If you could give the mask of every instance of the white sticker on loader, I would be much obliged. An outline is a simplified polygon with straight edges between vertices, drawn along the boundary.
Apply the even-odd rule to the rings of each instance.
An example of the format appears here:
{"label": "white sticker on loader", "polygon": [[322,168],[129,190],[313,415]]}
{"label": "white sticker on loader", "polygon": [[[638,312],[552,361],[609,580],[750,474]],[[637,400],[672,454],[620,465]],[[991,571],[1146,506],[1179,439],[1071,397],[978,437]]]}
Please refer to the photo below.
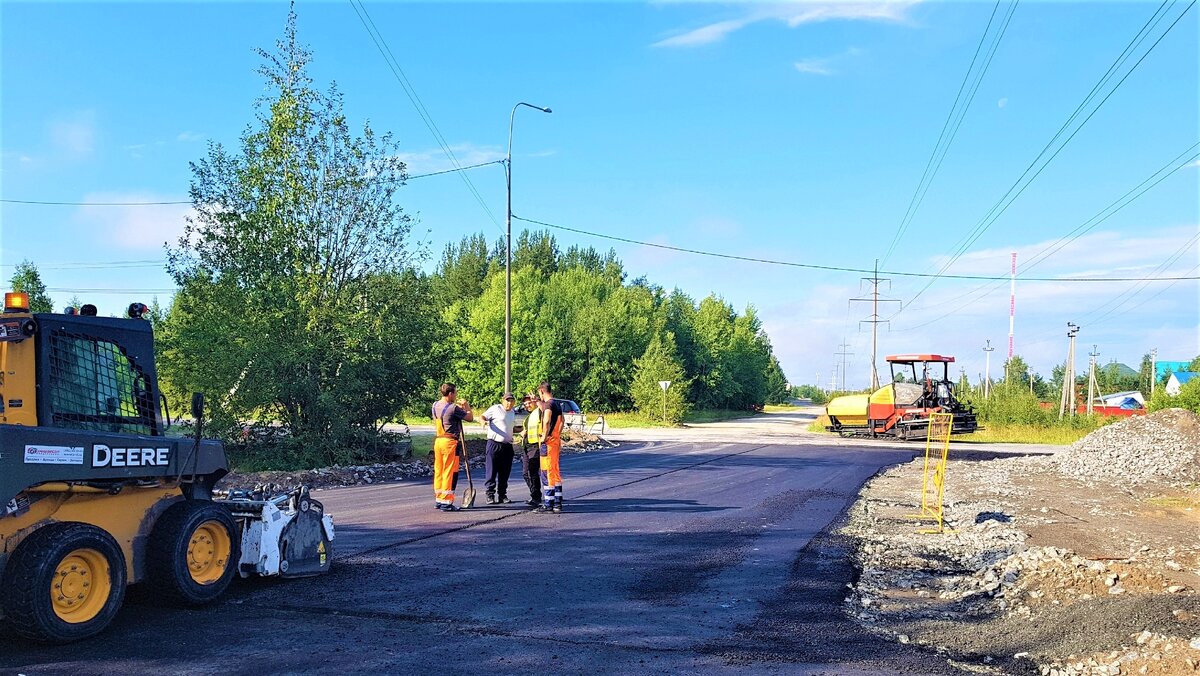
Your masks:
{"label": "white sticker on loader", "polygon": [[84,447],[74,447],[38,445],[26,445],[24,452],[24,464],[78,465],[82,465],[84,461]]}
{"label": "white sticker on loader", "polygon": [[168,466],[170,458],[170,448],[112,448],[103,444],[93,444],[92,463],[92,468],[111,467],[163,467]]}

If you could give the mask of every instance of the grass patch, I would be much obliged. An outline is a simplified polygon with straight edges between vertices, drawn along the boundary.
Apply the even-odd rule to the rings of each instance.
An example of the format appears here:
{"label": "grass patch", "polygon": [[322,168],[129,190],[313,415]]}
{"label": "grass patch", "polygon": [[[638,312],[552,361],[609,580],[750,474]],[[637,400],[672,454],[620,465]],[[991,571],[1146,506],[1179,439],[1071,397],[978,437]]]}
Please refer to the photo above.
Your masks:
{"label": "grass patch", "polygon": [[798,410],[802,407],[788,404],[772,404],[764,406],[764,412],[770,413],[775,412],[789,412]]}
{"label": "grass patch", "polygon": [[[619,412],[603,414],[609,429],[646,428],[657,428],[674,427],[664,423],[660,417],[647,416],[638,412]],[[754,416],[753,412],[742,410],[718,409],[716,410],[694,410],[687,413],[684,418],[684,424],[695,424],[717,422],[733,419]],[[589,414],[588,418],[589,423],[595,418]]]}
{"label": "grass patch", "polygon": [[1163,508],[1190,509],[1200,507],[1200,498],[1188,496],[1162,496],[1148,499],[1147,502],[1152,505]]}
{"label": "grass patch", "polygon": [[[664,424],[661,418],[654,418],[648,417],[636,412],[618,412],[603,414],[608,428],[613,429],[644,428],[659,428],[668,427],[669,425]],[[594,418],[589,415],[588,418],[589,424]]]}
{"label": "grass patch", "polygon": [[[419,458],[427,457],[432,453],[434,437],[432,434],[411,433],[412,447],[412,457]],[[486,438],[486,433],[476,433],[468,432],[466,436],[468,440],[482,439]]]}
{"label": "grass patch", "polygon": [[955,442],[978,443],[1019,443],[1061,445],[1070,445],[1094,430],[1068,427],[1051,427],[1023,424],[992,424],[984,423],[985,428],[968,435],[953,436]]}
{"label": "grass patch", "polygon": [[718,422],[733,419],[755,416],[754,412],[743,410],[717,409],[715,410],[697,410],[689,411],[684,418],[684,423],[703,423]]}

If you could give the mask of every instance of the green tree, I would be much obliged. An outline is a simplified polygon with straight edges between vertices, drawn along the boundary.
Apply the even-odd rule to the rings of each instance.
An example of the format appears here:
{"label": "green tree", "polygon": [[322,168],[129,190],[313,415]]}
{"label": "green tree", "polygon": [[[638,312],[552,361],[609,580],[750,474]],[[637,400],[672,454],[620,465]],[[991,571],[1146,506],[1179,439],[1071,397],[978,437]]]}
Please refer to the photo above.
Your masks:
{"label": "green tree", "polygon": [[550,275],[558,270],[560,253],[555,239],[549,231],[533,231],[523,230],[514,244],[513,249],[513,264],[514,270],[522,267],[531,266],[537,269],[544,275]]}
{"label": "green tree", "polygon": [[[650,418],[665,418],[666,423],[677,424],[682,421],[690,407],[687,401],[688,384],[681,364],[676,356],[674,337],[670,332],[663,334],[657,334],[652,337],[643,355],[634,361],[634,375],[632,385],[632,397],[638,411]],[[671,381],[670,385],[664,394],[659,381]]]}
{"label": "green tree", "polygon": [[1028,387],[1030,371],[1029,367],[1026,361],[1018,355],[1013,355],[1010,359],[1006,360],[1003,366],[1004,379],[1003,383],[1011,388],[1020,387],[1024,387],[1028,392]]}
{"label": "green tree", "polygon": [[29,297],[30,311],[36,313],[53,313],[53,302],[48,293],[37,268],[30,260],[24,260],[16,266],[10,281],[11,291],[27,293]]}
{"label": "green tree", "polygon": [[787,378],[775,356],[772,353],[769,357],[769,365],[766,377],[766,403],[771,404],[781,404],[788,403],[790,395]]}
{"label": "green tree", "polygon": [[180,287],[162,332],[164,369],[179,388],[209,392],[214,426],[234,441],[247,419],[277,420],[288,434],[264,464],[312,464],[354,460],[370,453],[381,424],[415,401],[433,396],[420,390],[443,367],[436,335],[441,325],[427,280],[412,271],[417,258],[408,241],[412,221],[395,202],[406,175],[394,141],[364,125],[360,136],[351,131],[335,84],[323,93],[314,89],[307,75],[308,51],[297,43],[295,13],[289,13],[285,34],[273,54],[260,49],[268,94],[256,104],[256,119],[233,149],[211,143],[206,157],[192,164],[191,195],[195,212],[176,248],[168,249],[168,268]]}
{"label": "green tree", "polygon": [[1166,393],[1165,388],[1157,388],[1148,405],[1149,411],[1156,411],[1168,408],[1184,408],[1200,415],[1200,379],[1194,378],[1181,386],[1179,394],[1173,396]]}
{"label": "green tree", "polygon": [[482,294],[489,274],[494,268],[501,269],[504,263],[502,255],[498,261],[490,254],[488,242],[482,233],[464,237],[458,244],[451,243],[446,245],[434,277],[435,281],[434,287],[440,302],[444,305],[449,305],[458,299],[476,299]]}

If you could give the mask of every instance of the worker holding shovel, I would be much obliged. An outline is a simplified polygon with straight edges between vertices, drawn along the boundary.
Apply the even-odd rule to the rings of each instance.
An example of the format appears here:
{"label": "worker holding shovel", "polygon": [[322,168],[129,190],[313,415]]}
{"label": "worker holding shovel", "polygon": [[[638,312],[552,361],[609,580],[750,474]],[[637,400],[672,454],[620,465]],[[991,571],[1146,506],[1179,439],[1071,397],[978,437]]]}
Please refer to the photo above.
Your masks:
{"label": "worker holding shovel", "polygon": [[[436,507],[439,511],[458,511],[454,504],[459,462],[458,450],[459,440],[462,435],[462,421],[470,422],[474,421],[474,414],[469,404],[463,399],[456,399],[457,393],[456,384],[446,382],[441,385],[439,391],[441,398],[432,405],[432,415],[435,426],[433,479]],[[463,453],[465,458],[466,449],[464,444]]]}

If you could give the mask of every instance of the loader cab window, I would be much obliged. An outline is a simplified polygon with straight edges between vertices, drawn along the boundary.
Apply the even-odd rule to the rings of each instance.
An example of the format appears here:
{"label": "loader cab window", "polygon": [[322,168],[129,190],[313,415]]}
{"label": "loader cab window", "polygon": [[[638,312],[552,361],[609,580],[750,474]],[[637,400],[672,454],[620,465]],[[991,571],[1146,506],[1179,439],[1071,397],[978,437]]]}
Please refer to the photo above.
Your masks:
{"label": "loader cab window", "polygon": [[153,394],[147,376],[130,359],[119,345],[110,341],[57,331],[50,336],[49,381],[53,426],[115,433],[153,435],[157,426]]}

